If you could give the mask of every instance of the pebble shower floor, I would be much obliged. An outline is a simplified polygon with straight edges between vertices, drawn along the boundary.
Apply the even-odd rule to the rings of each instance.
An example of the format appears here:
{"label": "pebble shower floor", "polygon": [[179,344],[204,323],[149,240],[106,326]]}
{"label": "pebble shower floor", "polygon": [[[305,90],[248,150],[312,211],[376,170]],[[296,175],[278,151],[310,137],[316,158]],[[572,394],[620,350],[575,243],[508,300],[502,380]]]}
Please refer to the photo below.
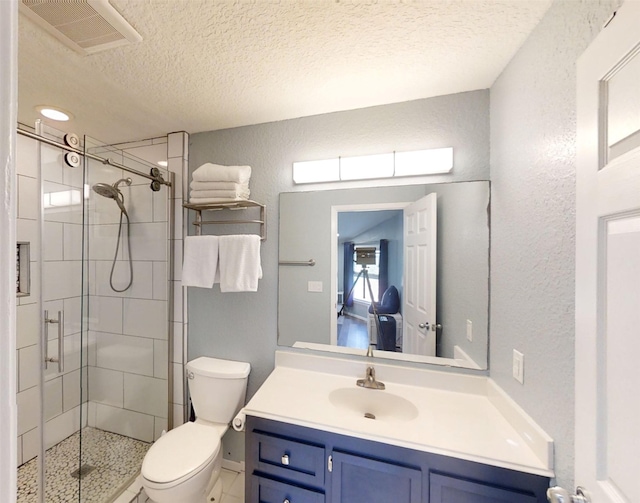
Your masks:
{"label": "pebble shower floor", "polygon": [[[79,499],[80,487],[78,479],[71,474],[78,469],[79,455],[80,433],[76,433],[46,451],[45,503],[102,503],[111,501],[118,492],[128,486],[139,472],[142,461],[151,444],[143,442],[120,435],[85,426],[82,432],[82,464],[95,468],[81,478],[81,499]],[[18,486],[17,503],[37,503],[37,459],[33,459],[18,468]]]}

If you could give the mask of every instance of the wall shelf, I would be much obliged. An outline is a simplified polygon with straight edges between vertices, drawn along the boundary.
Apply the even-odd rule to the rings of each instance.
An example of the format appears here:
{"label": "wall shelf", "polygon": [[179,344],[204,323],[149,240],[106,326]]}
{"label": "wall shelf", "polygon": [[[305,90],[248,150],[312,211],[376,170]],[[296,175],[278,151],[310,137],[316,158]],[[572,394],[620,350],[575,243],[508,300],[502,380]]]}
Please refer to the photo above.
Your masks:
{"label": "wall shelf", "polygon": [[[196,226],[196,235],[202,235],[202,225],[219,224],[217,225],[232,224],[256,224],[260,225],[260,236],[262,241],[266,241],[266,205],[250,200],[231,200],[214,203],[200,204],[183,203],[183,207],[192,210],[196,212],[195,220],[192,224]],[[203,212],[223,211],[228,210],[233,211],[246,210],[249,208],[260,208],[260,214],[259,219],[207,220],[203,220],[202,215]]]}

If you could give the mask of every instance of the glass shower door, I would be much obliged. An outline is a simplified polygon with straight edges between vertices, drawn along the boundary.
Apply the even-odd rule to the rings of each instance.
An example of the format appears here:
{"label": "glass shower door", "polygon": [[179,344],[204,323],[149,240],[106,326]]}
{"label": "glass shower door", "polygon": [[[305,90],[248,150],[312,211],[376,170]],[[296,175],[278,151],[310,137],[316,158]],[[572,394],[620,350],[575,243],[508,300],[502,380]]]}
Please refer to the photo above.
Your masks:
{"label": "glass shower door", "polygon": [[[39,149],[40,160],[42,227],[41,293],[43,334],[42,359],[44,370],[42,377],[42,444],[46,452],[43,459],[44,479],[41,483],[45,502],[79,501],[79,481],[78,477],[80,434],[82,423],[81,371],[83,346],[82,340],[83,318],[83,237],[84,175],[80,155],[67,153],[60,148],[41,143]],[[40,135],[62,142],[63,134],[50,127],[40,125]]]}

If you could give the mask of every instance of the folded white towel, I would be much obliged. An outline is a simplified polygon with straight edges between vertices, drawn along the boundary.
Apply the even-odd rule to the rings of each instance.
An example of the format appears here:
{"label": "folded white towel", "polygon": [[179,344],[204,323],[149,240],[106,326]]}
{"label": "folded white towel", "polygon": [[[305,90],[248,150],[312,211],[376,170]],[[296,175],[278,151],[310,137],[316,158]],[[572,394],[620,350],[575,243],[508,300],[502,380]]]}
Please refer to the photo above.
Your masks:
{"label": "folded white towel", "polygon": [[192,286],[204,288],[212,288],[215,281],[218,264],[219,246],[219,236],[204,235],[206,236],[186,236],[184,243],[184,247],[182,275],[181,279],[183,286]]}
{"label": "folded white towel", "polygon": [[220,283],[221,292],[257,291],[258,281],[262,276],[262,270],[260,262],[260,250],[261,238],[257,235],[229,235],[219,237]]}
{"label": "folded white towel", "polygon": [[236,182],[214,181],[192,181],[190,184],[190,188],[193,190],[226,190],[224,189],[233,190],[249,190],[249,182],[238,183]]}
{"label": "folded white towel", "polygon": [[195,198],[191,197],[188,201],[192,204],[212,204],[228,202],[236,201],[240,201],[247,200],[247,198],[240,197],[228,198],[230,197],[222,198],[218,197],[206,198]]}
{"label": "folded white towel", "polygon": [[190,198],[208,198],[212,197],[233,199],[236,198],[242,198],[247,199],[251,193],[248,189],[238,190],[224,189],[219,190],[190,190]]}
{"label": "folded white towel", "polygon": [[251,166],[226,166],[209,163],[205,163],[194,171],[192,177],[194,181],[224,181],[240,183],[244,183],[249,181],[251,174]]}

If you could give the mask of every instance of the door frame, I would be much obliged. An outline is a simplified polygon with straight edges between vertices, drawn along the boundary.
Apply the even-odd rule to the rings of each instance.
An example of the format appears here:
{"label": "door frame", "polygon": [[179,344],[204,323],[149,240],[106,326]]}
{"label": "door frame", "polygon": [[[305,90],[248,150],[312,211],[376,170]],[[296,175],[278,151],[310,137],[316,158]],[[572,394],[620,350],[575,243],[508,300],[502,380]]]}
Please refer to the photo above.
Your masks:
{"label": "door frame", "polygon": [[337,205],[331,206],[330,237],[331,254],[330,275],[330,289],[331,301],[329,306],[330,326],[330,346],[337,346],[337,332],[336,311],[338,275],[338,213],[343,212],[364,212],[394,210],[402,210],[413,203],[409,202],[392,202],[390,203],[376,203]]}

